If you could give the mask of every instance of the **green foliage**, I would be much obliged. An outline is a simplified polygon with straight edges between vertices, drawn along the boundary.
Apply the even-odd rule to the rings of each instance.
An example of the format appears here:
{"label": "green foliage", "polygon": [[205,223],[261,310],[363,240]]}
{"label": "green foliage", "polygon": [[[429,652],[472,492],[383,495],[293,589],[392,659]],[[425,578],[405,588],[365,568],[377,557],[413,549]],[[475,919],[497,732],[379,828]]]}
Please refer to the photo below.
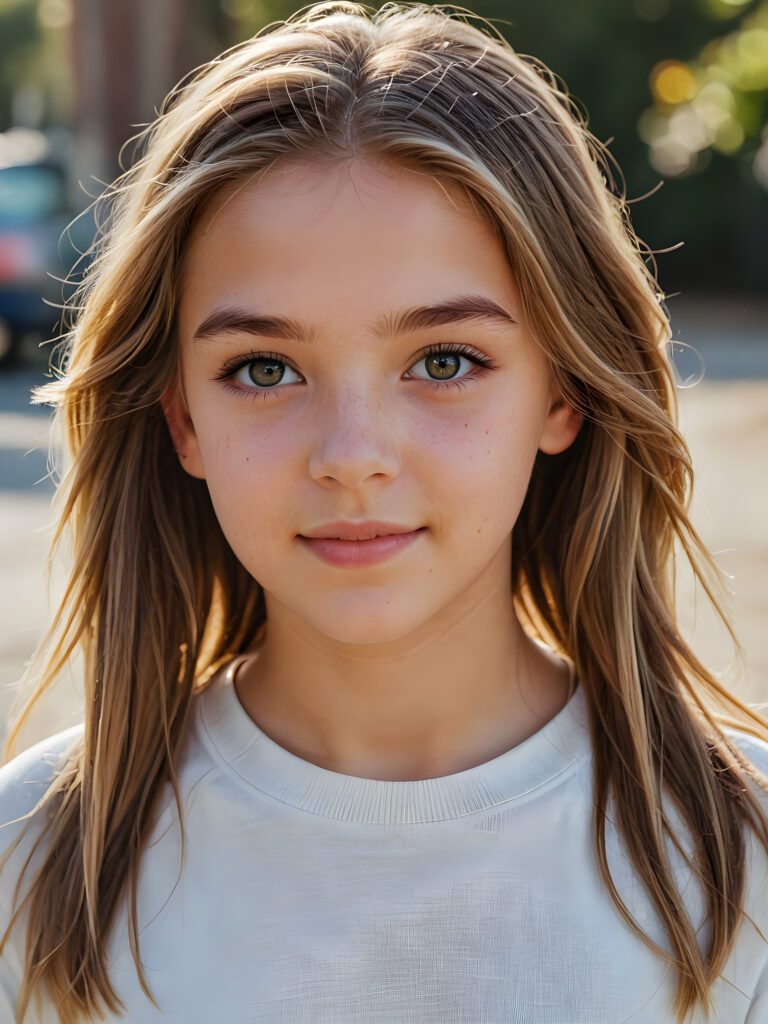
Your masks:
{"label": "green foliage", "polygon": [[0,128],[11,124],[13,98],[19,87],[27,84],[31,77],[31,69],[40,47],[41,36],[37,13],[37,5],[31,0],[0,0]]}

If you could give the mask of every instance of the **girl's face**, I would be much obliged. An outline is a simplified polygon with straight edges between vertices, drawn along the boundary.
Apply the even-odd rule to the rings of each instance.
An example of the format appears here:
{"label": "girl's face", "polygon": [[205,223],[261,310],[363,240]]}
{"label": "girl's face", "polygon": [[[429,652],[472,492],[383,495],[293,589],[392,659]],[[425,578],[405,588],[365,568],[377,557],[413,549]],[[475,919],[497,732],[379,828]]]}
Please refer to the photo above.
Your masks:
{"label": "girl's face", "polygon": [[[561,452],[576,436],[581,420],[553,388],[545,357],[526,328],[518,294],[503,247],[492,230],[456,188],[388,163],[357,160],[329,165],[286,164],[218,199],[195,228],[187,248],[178,316],[182,387],[168,390],[164,405],[174,442],[188,473],[206,480],[219,522],[236,556],[266,591],[268,617],[285,613],[330,638],[351,643],[377,643],[404,636],[471,600],[510,592],[510,534],[521,507],[537,450]],[[307,540],[316,533],[336,535],[371,520],[391,525],[370,528],[370,533],[406,532],[399,540]]]}

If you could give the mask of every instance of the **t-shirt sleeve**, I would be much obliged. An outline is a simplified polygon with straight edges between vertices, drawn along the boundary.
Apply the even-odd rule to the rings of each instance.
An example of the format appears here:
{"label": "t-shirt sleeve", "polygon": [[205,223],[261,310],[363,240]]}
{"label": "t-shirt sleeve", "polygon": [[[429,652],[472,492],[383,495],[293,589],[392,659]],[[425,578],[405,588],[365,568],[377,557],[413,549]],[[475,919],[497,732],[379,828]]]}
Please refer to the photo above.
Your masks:
{"label": "t-shirt sleeve", "polygon": [[[33,816],[26,834],[24,829],[36,807],[82,734],[82,726],[78,725],[31,747],[0,768],[0,938],[4,935],[13,915],[15,890],[22,869],[39,830],[40,821]],[[23,970],[25,938],[22,928],[13,927],[0,956],[0,1024],[12,1024],[15,1020],[15,1005]],[[14,843],[22,836],[15,848]]]}
{"label": "t-shirt sleeve", "polygon": [[[747,909],[765,939],[760,936],[752,925],[750,925],[751,940],[755,945],[758,964],[757,980],[752,992],[750,1006],[744,1024],[768,1024],[768,856],[755,836],[750,836],[750,842],[754,850],[751,867],[757,874],[750,887],[751,905]],[[763,808],[768,814],[768,793],[762,804]]]}
{"label": "t-shirt sleeve", "polygon": [[[7,943],[0,958],[0,1024],[15,1024],[15,1008],[22,972],[22,966],[19,961],[18,950],[12,945]],[[4,922],[3,927],[8,923]]]}
{"label": "t-shirt sleeve", "polygon": [[[750,830],[748,841],[747,887],[745,909],[765,937],[764,941],[749,922],[745,921],[757,965],[757,980],[752,989],[749,1009],[744,1024],[768,1024],[768,853],[758,838]],[[762,775],[768,777],[768,743],[741,731],[726,729],[725,733]],[[768,793],[753,781],[749,783],[764,813],[768,818]]]}
{"label": "t-shirt sleeve", "polygon": [[768,1024],[768,962],[764,967],[755,990],[745,1022],[745,1024]]}

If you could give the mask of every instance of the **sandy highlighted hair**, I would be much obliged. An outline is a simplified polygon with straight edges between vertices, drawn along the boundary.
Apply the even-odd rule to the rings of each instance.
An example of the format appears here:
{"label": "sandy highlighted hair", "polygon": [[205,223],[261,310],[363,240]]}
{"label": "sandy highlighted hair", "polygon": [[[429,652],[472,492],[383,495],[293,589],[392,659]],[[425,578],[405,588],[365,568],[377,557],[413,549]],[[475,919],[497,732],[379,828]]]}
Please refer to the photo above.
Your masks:
{"label": "sandy highlighted hair", "polygon": [[[717,608],[715,567],[687,517],[692,478],[689,454],[676,424],[676,388],[667,355],[668,324],[656,283],[611,176],[608,158],[546,67],[518,55],[488,23],[454,7],[390,2],[378,10],[339,1],[305,8],[194,72],[168,97],[157,120],[142,134],[140,155],[106,197],[111,214],[79,294],[62,376],[40,390],[38,398],[54,405],[72,460],[59,488],[59,536],[72,538],[73,564],[65,598],[25,677],[30,695],[10,734],[8,753],[27,713],[77,650],[83,653],[86,716],[83,743],[45,796],[45,828],[16,910],[27,923],[27,961],[18,1010],[20,1020],[34,992],[45,986],[65,1024],[104,1008],[121,1011],[106,964],[105,943],[121,902],[127,900],[131,944],[140,981],[151,998],[140,964],[136,907],[137,868],[160,792],[170,785],[179,800],[173,761],[193,693],[224,661],[252,643],[266,617],[262,592],[228,549],[204,484],[181,471],[162,413],[160,398],[174,376],[178,356],[174,328],[180,256],[201,207],[223,186],[257,177],[282,159],[345,160],[362,154],[386,158],[456,185],[492,223],[506,247],[531,331],[547,355],[560,390],[586,421],[575,443],[559,456],[539,455],[513,538],[511,585],[527,628],[573,662],[588,701],[595,781],[594,839],[598,867],[621,914],[651,948],[676,969],[678,1021],[708,1000],[708,990],[723,968],[742,917],[748,826],[768,851],[768,826],[754,790],[768,785],[721,730],[731,725],[768,741],[768,723],[724,689],[687,647],[676,624],[672,575],[674,546],[678,542]],[[611,880],[604,837],[607,814],[614,822],[666,932],[668,950],[655,945],[632,918]],[[701,889],[711,928],[703,951],[670,869],[669,842],[681,849]]]}

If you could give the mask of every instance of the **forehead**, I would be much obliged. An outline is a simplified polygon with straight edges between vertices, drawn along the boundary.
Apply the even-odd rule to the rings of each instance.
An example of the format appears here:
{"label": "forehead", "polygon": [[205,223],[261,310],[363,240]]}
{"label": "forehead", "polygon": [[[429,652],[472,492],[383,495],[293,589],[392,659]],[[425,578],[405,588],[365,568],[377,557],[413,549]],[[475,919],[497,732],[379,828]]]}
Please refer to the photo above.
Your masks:
{"label": "forehead", "polygon": [[426,172],[380,160],[358,159],[332,162],[295,162],[275,165],[265,175],[227,187],[214,197],[193,227],[184,255],[181,295],[181,307],[207,308],[222,300],[251,301],[315,320],[340,316],[342,310],[370,317],[395,307],[437,301],[459,292],[494,292],[500,302],[515,302],[516,292],[505,250],[489,220],[480,214],[458,184],[436,180]]}
{"label": "forehead", "polygon": [[[445,214],[469,220],[482,219],[482,214],[476,209],[464,188],[455,181],[435,177],[411,162],[399,163],[382,156],[369,155],[340,159],[328,157],[308,158],[284,158],[263,172],[224,185],[208,198],[195,218],[191,238],[193,243],[201,233],[207,234],[215,224],[222,226],[237,221],[246,207],[254,214],[258,213],[261,226],[267,230],[277,220],[280,226],[287,227],[285,207],[288,203],[303,226],[321,226],[322,214],[333,215],[345,201],[355,197],[361,209],[373,216],[376,210],[384,213],[409,208],[413,213],[425,204],[442,206]],[[268,216],[273,210],[278,212],[274,219]]]}

